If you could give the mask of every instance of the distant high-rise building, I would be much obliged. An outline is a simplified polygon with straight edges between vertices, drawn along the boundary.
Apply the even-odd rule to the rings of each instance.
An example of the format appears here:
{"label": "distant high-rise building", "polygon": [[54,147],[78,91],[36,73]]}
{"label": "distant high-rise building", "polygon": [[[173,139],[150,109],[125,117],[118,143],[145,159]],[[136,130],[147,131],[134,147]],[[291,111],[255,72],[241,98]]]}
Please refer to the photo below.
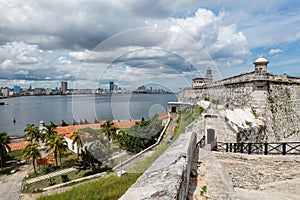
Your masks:
{"label": "distant high-rise building", "polygon": [[2,96],[4,97],[8,97],[9,95],[9,90],[6,86],[6,88],[2,88]]}
{"label": "distant high-rise building", "polygon": [[115,88],[114,82],[112,80],[110,83],[109,91],[112,92]]}
{"label": "distant high-rise building", "polygon": [[63,81],[61,83],[61,92],[62,94],[66,94],[66,93],[68,89],[68,83]]}
{"label": "distant high-rise building", "polygon": [[21,91],[21,87],[16,85],[15,87],[14,85],[13,91],[15,95],[20,95]]}

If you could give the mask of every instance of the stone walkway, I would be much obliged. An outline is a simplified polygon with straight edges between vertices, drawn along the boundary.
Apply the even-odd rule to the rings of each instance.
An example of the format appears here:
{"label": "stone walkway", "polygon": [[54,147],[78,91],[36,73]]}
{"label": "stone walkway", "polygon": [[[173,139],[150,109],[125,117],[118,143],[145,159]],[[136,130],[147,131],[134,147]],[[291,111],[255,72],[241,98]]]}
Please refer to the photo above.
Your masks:
{"label": "stone walkway", "polygon": [[210,151],[210,147],[206,146],[198,152],[197,151],[192,165],[192,169],[190,178],[189,189],[188,200],[204,200],[208,199],[219,200],[226,200],[230,199],[232,200],[237,199],[235,190],[234,190],[231,179],[228,173],[224,170],[219,161],[215,158],[214,154]]}
{"label": "stone walkway", "polygon": [[30,184],[36,182],[47,179],[53,177],[61,175],[69,172],[74,171],[77,169],[75,168],[69,168],[65,169],[51,173],[41,176],[27,180],[26,179],[26,183]]}
{"label": "stone walkway", "polygon": [[231,199],[250,200],[254,199],[275,200],[295,200],[300,198],[300,156],[292,156],[270,155],[266,156],[262,155],[253,155],[219,152],[213,152],[205,151],[202,149],[195,158],[193,162],[189,186],[189,195],[188,200],[223,199]]}
{"label": "stone walkway", "polygon": [[284,199],[288,200],[299,199],[300,195],[300,156],[296,156],[290,155],[286,156],[276,155],[253,155],[241,154],[214,152],[213,154],[216,156],[224,168],[230,175],[238,198],[242,200],[260,199],[269,200],[280,200]]}

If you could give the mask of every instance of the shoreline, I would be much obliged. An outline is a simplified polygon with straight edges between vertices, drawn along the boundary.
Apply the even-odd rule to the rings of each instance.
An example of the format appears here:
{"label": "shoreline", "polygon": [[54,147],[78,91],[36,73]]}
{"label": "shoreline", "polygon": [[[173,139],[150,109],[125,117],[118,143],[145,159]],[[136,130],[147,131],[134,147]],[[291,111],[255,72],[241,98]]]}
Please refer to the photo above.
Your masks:
{"label": "shoreline", "polygon": [[[80,124],[93,123],[106,120],[140,120],[143,116],[146,120],[152,116],[151,111],[155,111],[154,108],[160,114],[167,112],[167,102],[176,101],[178,97],[174,94],[116,94],[114,99],[112,94],[79,94],[74,96],[75,100],[69,95],[54,95],[32,96],[18,96],[19,98],[8,97],[1,101],[5,101],[8,105],[0,107],[1,115],[4,119],[0,122],[0,132],[5,132],[13,138],[16,138],[22,136],[27,124],[33,123],[37,127],[42,119],[46,124],[50,124],[51,120],[57,125],[62,125],[62,120],[72,126],[75,118],[75,124]],[[85,112],[79,113],[83,109],[88,108]],[[96,113],[89,112],[92,108]],[[77,104],[74,112],[74,102]],[[129,106],[128,110],[122,105]],[[13,123],[15,118],[16,123]]]}

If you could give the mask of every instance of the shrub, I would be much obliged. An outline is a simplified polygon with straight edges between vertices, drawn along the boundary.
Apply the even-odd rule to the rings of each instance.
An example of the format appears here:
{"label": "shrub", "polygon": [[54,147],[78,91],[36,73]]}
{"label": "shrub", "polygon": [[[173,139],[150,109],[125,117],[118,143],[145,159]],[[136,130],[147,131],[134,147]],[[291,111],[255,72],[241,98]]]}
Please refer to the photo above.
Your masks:
{"label": "shrub", "polygon": [[70,181],[70,178],[69,180],[68,175],[61,175],[62,182],[64,183]]}

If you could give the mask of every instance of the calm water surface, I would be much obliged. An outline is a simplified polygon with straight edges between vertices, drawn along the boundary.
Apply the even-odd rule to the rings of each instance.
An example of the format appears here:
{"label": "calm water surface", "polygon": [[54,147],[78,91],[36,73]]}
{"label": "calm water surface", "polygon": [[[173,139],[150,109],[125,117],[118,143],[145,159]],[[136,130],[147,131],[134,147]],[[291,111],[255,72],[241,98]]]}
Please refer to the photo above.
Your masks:
{"label": "calm water surface", "polygon": [[[97,95],[51,96],[34,96],[10,98],[0,100],[5,102],[9,105],[0,106],[0,132],[4,131],[11,135],[23,135],[26,124],[33,123],[37,126],[42,119],[47,125],[52,121],[57,124],[61,124],[61,120],[71,124],[74,118],[78,122],[86,120],[93,123],[95,119],[100,120],[104,120],[108,119],[115,120],[123,120],[148,118],[155,114],[162,114],[167,112],[167,103],[170,101],[177,101],[177,96],[174,94],[115,94],[113,95]],[[16,124],[12,123],[15,118]]]}

